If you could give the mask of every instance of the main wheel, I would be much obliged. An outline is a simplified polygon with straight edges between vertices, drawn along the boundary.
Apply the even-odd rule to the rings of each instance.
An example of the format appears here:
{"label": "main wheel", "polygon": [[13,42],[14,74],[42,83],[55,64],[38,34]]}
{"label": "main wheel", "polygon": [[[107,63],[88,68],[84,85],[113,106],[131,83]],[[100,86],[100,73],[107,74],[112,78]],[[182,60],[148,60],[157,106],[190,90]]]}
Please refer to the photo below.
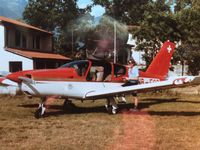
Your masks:
{"label": "main wheel", "polygon": [[63,109],[66,113],[70,113],[74,111],[75,111],[76,106],[69,100],[65,100],[63,105]]}
{"label": "main wheel", "polygon": [[35,118],[39,119],[40,118],[44,116],[44,113],[42,113],[42,107],[40,107],[36,110],[35,114]]}
{"label": "main wheel", "polygon": [[109,114],[112,114],[112,106],[110,105],[105,105],[106,109]]}
{"label": "main wheel", "polygon": [[117,113],[117,110],[113,108],[112,109],[112,113],[113,115]]}

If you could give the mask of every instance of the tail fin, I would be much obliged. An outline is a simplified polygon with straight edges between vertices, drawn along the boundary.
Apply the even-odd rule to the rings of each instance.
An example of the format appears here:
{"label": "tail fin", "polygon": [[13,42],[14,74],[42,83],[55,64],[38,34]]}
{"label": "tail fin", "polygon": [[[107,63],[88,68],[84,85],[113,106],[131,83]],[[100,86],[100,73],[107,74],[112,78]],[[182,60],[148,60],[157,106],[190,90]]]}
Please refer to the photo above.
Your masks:
{"label": "tail fin", "polygon": [[167,75],[170,65],[170,61],[175,48],[175,44],[171,42],[167,41],[166,40],[160,50],[157,54],[156,57],[155,57],[150,65],[147,70],[146,73],[155,75],[159,76],[163,76],[163,77]]}

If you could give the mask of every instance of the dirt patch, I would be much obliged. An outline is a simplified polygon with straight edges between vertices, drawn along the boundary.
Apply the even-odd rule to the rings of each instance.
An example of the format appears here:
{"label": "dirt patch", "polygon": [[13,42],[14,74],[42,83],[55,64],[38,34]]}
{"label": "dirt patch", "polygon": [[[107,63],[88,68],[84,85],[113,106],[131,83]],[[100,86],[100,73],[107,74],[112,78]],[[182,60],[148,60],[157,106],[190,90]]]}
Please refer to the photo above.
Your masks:
{"label": "dirt patch", "polygon": [[156,142],[155,133],[155,124],[152,117],[145,111],[141,110],[136,112],[127,111],[123,111],[122,114],[122,125],[120,128],[116,128],[114,132],[114,143],[109,146],[108,145],[108,149],[121,150],[121,149],[125,150],[144,149],[149,149],[147,150],[154,149],[154,147]]}

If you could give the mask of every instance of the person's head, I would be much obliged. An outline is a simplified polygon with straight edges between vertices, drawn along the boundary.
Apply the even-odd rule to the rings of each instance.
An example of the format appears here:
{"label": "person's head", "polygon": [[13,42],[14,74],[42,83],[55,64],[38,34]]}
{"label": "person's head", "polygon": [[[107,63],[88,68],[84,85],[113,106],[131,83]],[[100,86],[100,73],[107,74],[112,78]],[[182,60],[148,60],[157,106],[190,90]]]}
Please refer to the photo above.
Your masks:
{"label": "person's head", "polygon": [[130,59],[128,62],[128,65],[132,66],[136,65],[136,63],[134,59]]}

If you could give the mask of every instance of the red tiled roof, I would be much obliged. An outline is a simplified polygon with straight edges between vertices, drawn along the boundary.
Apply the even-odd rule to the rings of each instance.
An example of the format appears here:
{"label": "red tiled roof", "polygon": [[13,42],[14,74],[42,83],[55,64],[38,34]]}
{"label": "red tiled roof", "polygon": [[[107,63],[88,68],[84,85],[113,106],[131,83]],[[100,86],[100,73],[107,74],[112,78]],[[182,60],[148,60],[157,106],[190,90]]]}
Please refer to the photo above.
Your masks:
{"label": "red tiled roof", "polygon": [[22,22],[15,20],[11,19],[1,16],[0,17],[0,21],[9,23],[24,27],[31,29],[36,30],[50,34],[52,34],[52,33],[42,29],[32,26]]}
{"label": "red tiled roof", "polygon": [[71,58],[66,57],[59,54],[49,53],[36,52],[32,51],[28,51],[17,49],[9,48],[5,48],[6,50],[13,53],[24,57],[31,58],[47,59],[52,59],[67,60],[71,60]]}

